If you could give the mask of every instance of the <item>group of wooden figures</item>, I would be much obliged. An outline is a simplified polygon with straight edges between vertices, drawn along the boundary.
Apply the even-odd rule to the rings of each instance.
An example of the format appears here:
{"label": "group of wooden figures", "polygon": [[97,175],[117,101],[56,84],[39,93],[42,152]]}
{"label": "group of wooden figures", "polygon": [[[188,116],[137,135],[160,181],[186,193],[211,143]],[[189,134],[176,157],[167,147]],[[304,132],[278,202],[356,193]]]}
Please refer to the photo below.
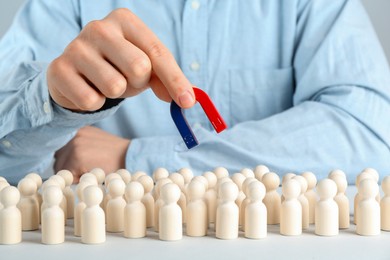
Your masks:
{"label": "group of wooden figures", "polygon": [[[96,168],[82,175],[76,187],[77,201],[72,187],[73,175],[68,169],[60,171],[42,183],[41,177],[35,173],[28,174],[18,184],[17,188],[9,185],[6,179],[0,177],[0,244],[15,244],[22,241],[22,231],[41,230],[42,244],[57,244],[64,243],[66,219],[73,219],[74,235],[80,237],[82,242],[88,244],[103,243],[106,239],[106,232],[122,232],[125,238],[144,238],[149,227],[158,233],[161,240],[172,241],[182,239],[184,226],[186,236],[206,236],[209,229],[214,229],[216,237],[222,239],[236,239],[241,229],[246,238],[259,239],[267,237],[267,225],[280,224],[280,234],[288,236],[300,235],[311,224],[315,224],[315,234],[323,236],[333,236],[338,234],[339,230],[349,228],[350,223],[349,202],[345,192],[348,185],[345,173],[340,170],[331,171],[328,177],[317,183],[316,176],[311,172],[305,172],[299,175],[289,173],[283,176],[280,196],[278,189],[280,182],[280,177],[262,164],[252,170],[247,168],[230,176],[225,168],[219,167],[200,176],[193,176],[191,169],[185,168],[170,174],[165,168],[157,168],[151,177],[141,170],[132,174],[124,168],[107,175],[102,169]],[[378,182],[379,176],[376,170],[368,167],[358,175],[355,184],[359,190],[354,199],[354,220],[357,234],[370,236],[380,234],[380,230],[390,231],[390,176],[384,178],[381,184],[384,196],[380,199]]]}

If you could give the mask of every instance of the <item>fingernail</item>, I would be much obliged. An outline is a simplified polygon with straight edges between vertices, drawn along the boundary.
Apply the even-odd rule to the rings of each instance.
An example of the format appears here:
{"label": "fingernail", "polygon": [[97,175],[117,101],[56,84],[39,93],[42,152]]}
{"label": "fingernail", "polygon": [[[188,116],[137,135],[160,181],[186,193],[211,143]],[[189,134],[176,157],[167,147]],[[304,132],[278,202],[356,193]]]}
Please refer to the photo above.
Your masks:
{"label": "fingernail", "polygon": [[187,91],[180,95],[179,97],[179,101],[181,106],[184,107],[188,107],[192,106],[195,102],[195,98],[194,97],[191,93],[192,92]]}

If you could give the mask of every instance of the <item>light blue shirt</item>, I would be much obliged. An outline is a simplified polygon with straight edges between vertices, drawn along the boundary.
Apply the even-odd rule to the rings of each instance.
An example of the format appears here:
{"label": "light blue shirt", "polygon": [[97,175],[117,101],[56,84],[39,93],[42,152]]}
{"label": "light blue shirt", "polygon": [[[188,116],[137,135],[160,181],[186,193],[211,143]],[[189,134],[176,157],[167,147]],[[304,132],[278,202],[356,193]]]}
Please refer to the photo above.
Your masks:
{"label": "light blue shirt", "polygon": [[[241,0],[197,0],[193,1],[175,0],[166,1],[154,0],[66,0],[62,1],[44,0],[29,0],[17,15],[12,26],[0,43],[0,174],[15,181],[30,171],[44,172],[50,165],[54,152],[68,142],[81,126],[93,124],[109,132],[131,139],[126,158],[126,166],[130,171],[143,170],[150,173],[157,167],[165,167],[172,171],[189,166],[198,174],[218,166],[225,166],[232,174],[243,168],[264,164],[280,175],[291,172],[313,171],[319,179],[325,177],[331,169],[339,168],[347,172],[350,184],[357,174],[366,167],[375,167],[382,176],[390,173],[390,73],[386,59],[365,11],[360,2],[355,0]],[[47,65],[62,53],[64,49],[88,22],[105,17],[109,12],[120,7],[128,8],[141,18],[172,52],[185,74],[192,83],[208,93],[230,128],[219,135],[215,133],[199,105],[184,111],[200,143],[198,147],[187,150],[170,116],[168,103],[161,102],[149,90],[112,108],[92,114],[73,113],[56,105],[49,97],[46,79]]]}

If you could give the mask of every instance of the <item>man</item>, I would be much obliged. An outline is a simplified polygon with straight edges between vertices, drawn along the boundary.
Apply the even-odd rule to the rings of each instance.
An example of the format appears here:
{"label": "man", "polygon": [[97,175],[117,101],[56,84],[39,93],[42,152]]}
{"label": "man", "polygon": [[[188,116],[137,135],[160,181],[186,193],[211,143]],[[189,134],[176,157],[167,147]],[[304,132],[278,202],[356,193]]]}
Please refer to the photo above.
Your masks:
{"label": "man", "polygon": [[[55,171],[66,167],[77,176],[94,167],[101,167],[110,172],[123,167],[150,172],[157,167],[165,167],[172,171],[182,167],[190,167],[199,173],[222,165],[233,172],[262,163],[280,174],[310,170],[322,179],[331,169],[340,168],[347,172],[349,181],[363,168],[370,166],[385,174],[390,171],[389,149],[390,75],[387,62],[361,3],[354,0],[293,0],[209,1],[205,0],[183,1],[133,1],[127,0],[107,1],[70,0],[66,1],[34,0],[26,3],[18,14],[12,26],[0,43],[0,123],[0,174],[16,180],[30,171],[44,172],[55,156]],[[200,87],[209,94],[229,126],[228,130],[219,135],[215,134],[201,109],[193,106],[195,102],[192,86]],[[155,96],[165,101],[175,100],[182,108],[189,108],[185,114],[201,144],[197,147],[188,151],[181,139],[169,115],[169,103],[158,100]]]}

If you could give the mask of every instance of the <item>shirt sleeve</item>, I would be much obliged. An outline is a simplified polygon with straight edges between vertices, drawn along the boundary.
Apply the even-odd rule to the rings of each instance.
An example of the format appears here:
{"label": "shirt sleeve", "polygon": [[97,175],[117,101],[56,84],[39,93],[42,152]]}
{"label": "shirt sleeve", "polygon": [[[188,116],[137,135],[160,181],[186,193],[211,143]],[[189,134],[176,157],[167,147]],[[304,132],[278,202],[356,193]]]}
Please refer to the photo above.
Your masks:
{"label": "shirt sleeve", "polygon": [[74,113],[58,106],[51,100],[48,90],[46,78],[46,72],[48,65],[52,60],[60,55],[69,42],[77,36],[81,29],[77,2],[72,0],[67,1],[31,0],[25,3],[16,16],[11,27],[0,42],[0,162],[0,175],[6,176],[9,181],[16,180],[31,171],[44,172],[52,160],[54,152],[65,144],[73,135],[76,130],[85,125],[91,124],[115,112],[117,106],[97,113]]}
{"label": "shirt sleeve", "polygon": [[384,54],[366,13],[360,1],[301,1],[297,18],[296,43],[292,65],[294,69],[295,89],[293,96],[293,107],[285,111],[262,120],[241,122],[218,135],[201,127],[193,129],[201,145],[188,151],[179,136],[155,137],[133,139],[127,154],[127,167],[134,170],[142,169],[152,171],[154,167],[162,166],[174,171],[181,167],[191,167],[199,174],[206,169],[212,169],[217,166],[225,166],[233,173],[244,167],[253,167],[259,164],[265,164],[272,170],[282,175],[288,172],[312,171],[320,178],[325,178],[331,169],[340,168],[347,173],[349,183],[354,183],[355,177],[365,167],[374,167],[379,171],[382,177],[390,171],[390,150],[390,124],[389,120],[390,108],[390,71]]}

